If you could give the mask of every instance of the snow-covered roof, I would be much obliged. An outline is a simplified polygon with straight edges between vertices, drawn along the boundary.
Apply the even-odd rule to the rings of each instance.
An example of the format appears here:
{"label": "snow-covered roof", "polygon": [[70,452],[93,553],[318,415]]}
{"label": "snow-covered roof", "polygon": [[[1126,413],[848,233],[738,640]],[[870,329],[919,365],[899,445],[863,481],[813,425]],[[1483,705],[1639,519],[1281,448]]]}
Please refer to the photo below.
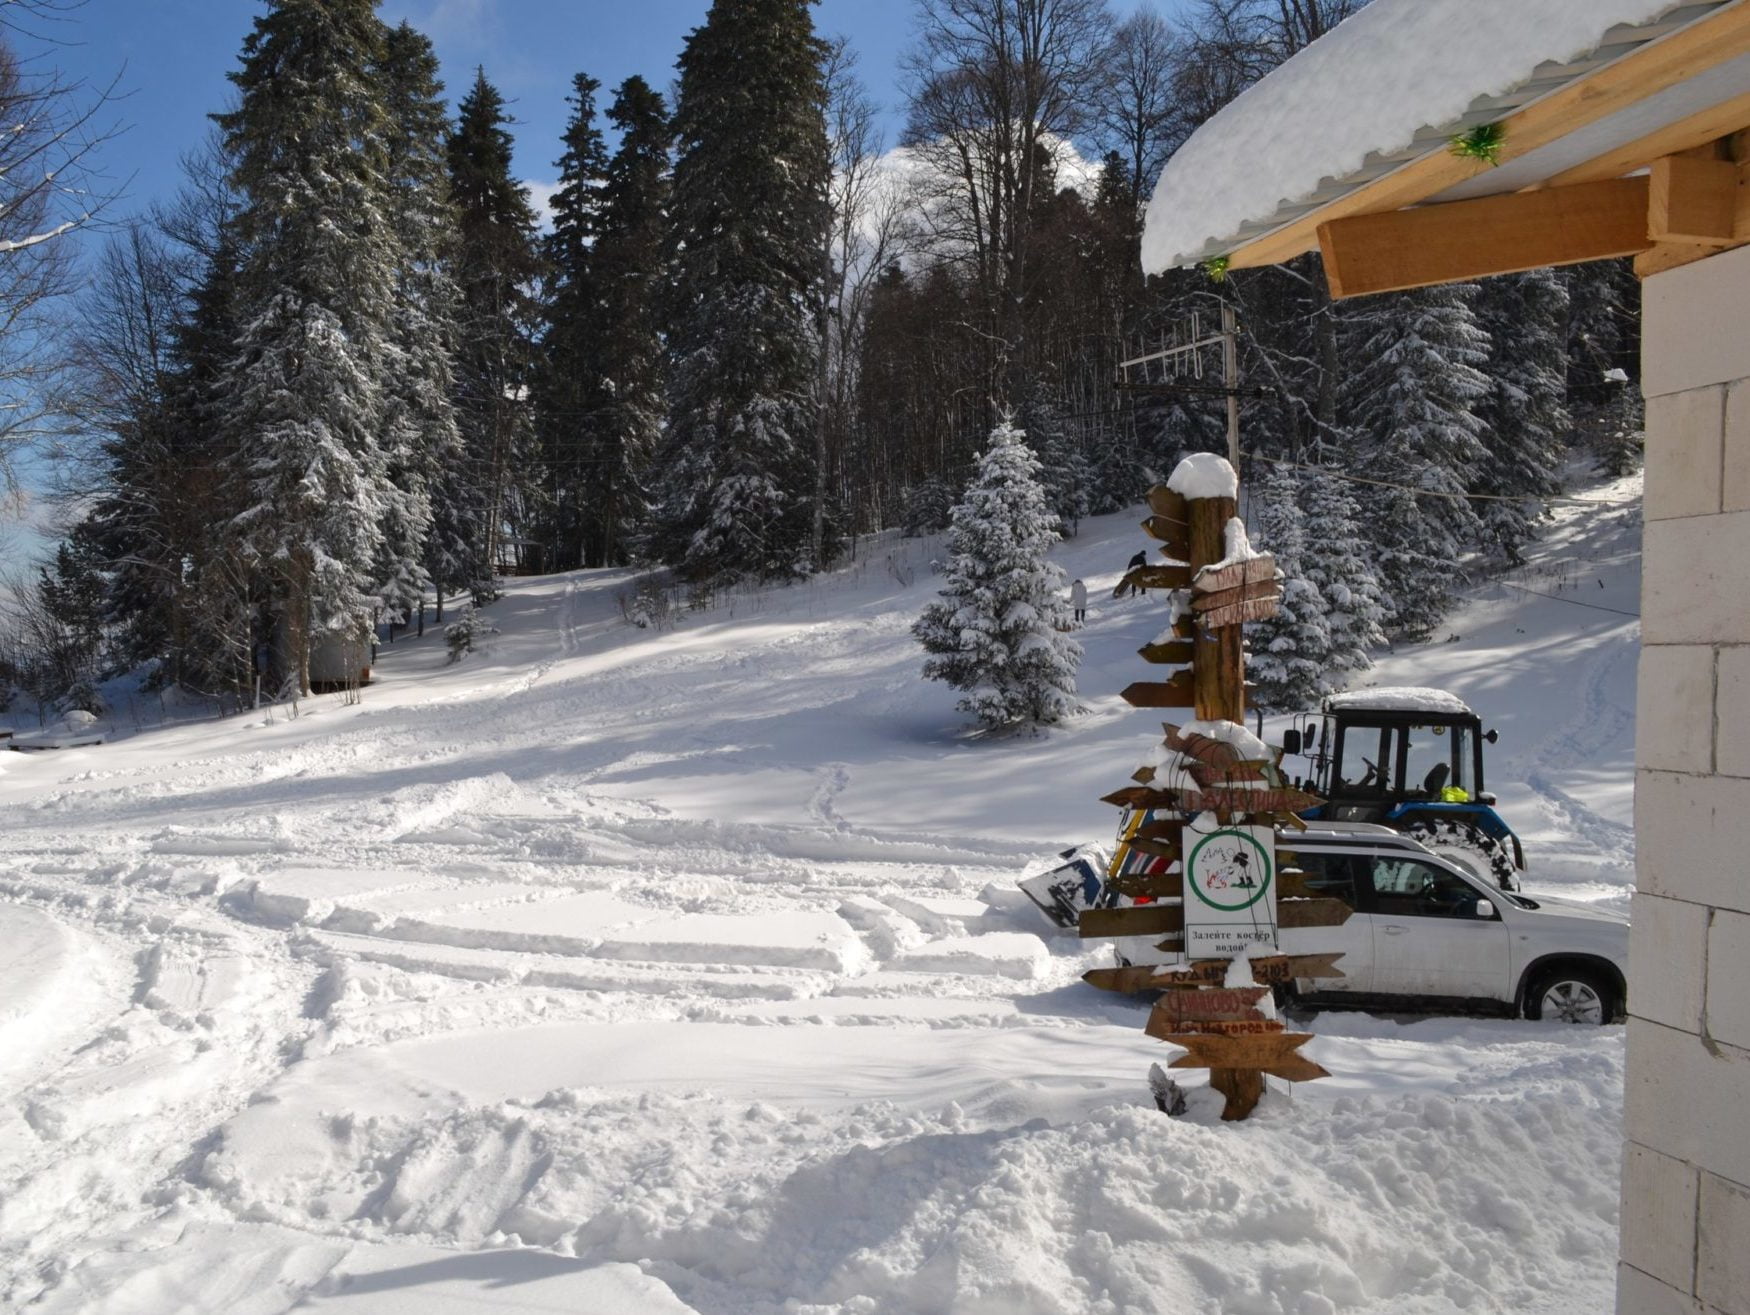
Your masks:
{"label": "snow-covered roof", "polygon": [[1471,709],[1458,697],[1444,690],[1420,687],[1379,687],[1328,696],[1326,703],[1327,711],[1410,711],[1436,713],[1446,715],[1473,715]]}
{"label": "snow-covered roof", "polygon": [[[1141,262],[1150,274],[1232,252],[1432,153],[1448,153],[1452,137],[1481,124],[1494,123],[1724,8],[1750,0],[1376,0],[1248,89],[1195,133],[1166,165],[1149,206]],[[1431,196],[1411,196],[1395,204],[1493,195],[1534,185],[1737,95],[1750,83],[1750,56],[1739,55],[1581,124],[1570,135],[1515,154],[1510,148],[1497,169],[1477,160],[1465,177]]]}

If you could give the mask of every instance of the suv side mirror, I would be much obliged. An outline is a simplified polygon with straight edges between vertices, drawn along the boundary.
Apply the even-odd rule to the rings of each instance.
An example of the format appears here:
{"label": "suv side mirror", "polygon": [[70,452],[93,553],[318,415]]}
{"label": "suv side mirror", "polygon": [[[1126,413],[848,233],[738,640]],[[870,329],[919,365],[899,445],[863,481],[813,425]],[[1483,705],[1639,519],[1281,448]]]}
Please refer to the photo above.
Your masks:
{"label": "suv side mirror", "polygon": [[1479,920],[1491,920],[1495,918],[1496,910],[1493,902],[1487,899],[1481,899],[1476,903],[1474,917]]}
{"label": "suv side mirror", "polygon": [[1297,729],[1290,729],[1284,733],[1282,749],[1285,755],[1299,755],[1303,748],[1301,732]]}

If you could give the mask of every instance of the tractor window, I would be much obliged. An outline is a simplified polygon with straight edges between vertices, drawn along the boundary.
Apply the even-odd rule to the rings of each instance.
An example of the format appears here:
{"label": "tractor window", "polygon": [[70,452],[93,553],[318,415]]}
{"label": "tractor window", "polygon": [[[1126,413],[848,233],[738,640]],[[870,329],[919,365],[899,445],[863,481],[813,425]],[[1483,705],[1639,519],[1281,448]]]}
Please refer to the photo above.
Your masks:
{"label": "tractor window", "polygon": [[1339,760],[1331,790],[1337,796],[1383,796],[1386,788],[1386,778],[1393,770],[1391,731],[1384,727],[1349,725],[1342,733]]}
{"label": "tractor window", "polygon": [[[1469,727],[1448,724],[1411,725],[1404,728],[1405,752],[1402,789],[1406,797],[1436,801],[1467,802],[1475,793],[1472,767],[1473,759]],[[1462,791],[1464,798],[1459,799],[1442,791]]]}

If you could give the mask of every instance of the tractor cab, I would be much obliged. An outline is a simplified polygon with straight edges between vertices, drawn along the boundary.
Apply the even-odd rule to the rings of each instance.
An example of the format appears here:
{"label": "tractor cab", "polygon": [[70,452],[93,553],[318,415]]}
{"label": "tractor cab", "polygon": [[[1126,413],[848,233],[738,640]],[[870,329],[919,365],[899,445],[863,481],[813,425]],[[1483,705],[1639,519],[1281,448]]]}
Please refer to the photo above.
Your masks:
{"label": "tractor cab", "polygon": [[[1430,688],[1369,689],[1328,697],[1320,714],[1301,714],[1284,737],[1284,769],[1300,785],[1326,801],[1305,816],[1333,821],[1379,823],[1410,834],[1508,889],[1516,889],[1524,863],[1520,841],[1494,810],[1496,797],[1485,789],[1483,745],[1497,742],[1496,731],[1483,732],[1479,717],[1455,695]],[[1296,775],[1297,758],[1305,762],[1305,771]]]}

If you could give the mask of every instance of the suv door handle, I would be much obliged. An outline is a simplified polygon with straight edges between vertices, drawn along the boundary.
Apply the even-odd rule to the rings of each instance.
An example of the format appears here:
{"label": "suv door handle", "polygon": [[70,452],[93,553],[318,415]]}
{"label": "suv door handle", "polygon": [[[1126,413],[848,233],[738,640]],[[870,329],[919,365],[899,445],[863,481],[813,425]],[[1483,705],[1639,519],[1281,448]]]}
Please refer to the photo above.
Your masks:
{"label": "suv door handle", "polygon": [[1383,931],[1388,935],[1400,935],[1405,934],[1408,928],[1400,925],[1387,924],[1383,926]]}

